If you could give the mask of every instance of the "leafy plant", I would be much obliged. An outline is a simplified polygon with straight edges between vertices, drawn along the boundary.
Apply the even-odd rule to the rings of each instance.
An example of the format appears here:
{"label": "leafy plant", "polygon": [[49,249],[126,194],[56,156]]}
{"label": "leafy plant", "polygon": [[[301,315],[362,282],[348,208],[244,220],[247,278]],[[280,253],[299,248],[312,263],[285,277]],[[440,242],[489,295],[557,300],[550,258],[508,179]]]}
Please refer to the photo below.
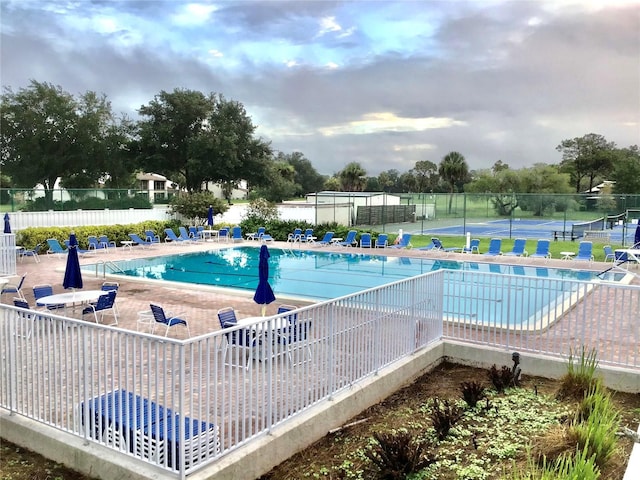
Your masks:
{"label": "leafy plant", "polygon": [[558,393],[558,398],[567,398],[569,397],[579,399],[583,398],[587,392],[591,390],[599,380],[595,375],[598,365],[597,352],[594,348],[588,352],[584,345],[581,349],[580,355],[577,364],[572,350],[570,350],[567,367],[567,373],[562,377],[560,387]]}
{"label": "leafy plant", "polygon": [[435,457],[429,453],[428,444],[420,441],[408,432],[402,431],[392,433],[384,433],[378,432],[373,434],[376,443],[366,452],[366,456],[372,463],[378,471],[377,478],[391,480],[403,480],[410,474],[418,472],[435,462]]}
{"label": "leafy plant", "polygon": [[462,416],[464,412],[463,409],[449,402],[449,400],[445,400],[441,403],[438,398],[433,398],[433,408],[431,413],[431,417],[438,440],[443,440],[448,434],[450,430],[458,421]]}
{"label": "leafy plant", "polygon": [[514,379],[513,374],[510,368],[506,366],[502,366],[499,371],[494,363],[488,372],[488,376],[491,382],[495,388],[498,392],[503,392],[507,388],[514,385]]}
{"label": "leafy plant", "polygon": [[474,408],[481,399],[485,398],[485,388],[480,382],[472,381],[470,382],[462,382],[461,385],[462,393],[462,397],[469,407]]}

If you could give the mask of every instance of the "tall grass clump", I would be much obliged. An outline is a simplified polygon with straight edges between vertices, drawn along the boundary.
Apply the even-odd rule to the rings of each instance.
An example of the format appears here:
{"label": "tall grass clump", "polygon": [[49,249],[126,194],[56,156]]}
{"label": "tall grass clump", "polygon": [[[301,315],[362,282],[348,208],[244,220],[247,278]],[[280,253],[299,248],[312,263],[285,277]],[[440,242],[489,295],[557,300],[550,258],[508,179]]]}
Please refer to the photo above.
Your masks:
{"label": "tall grass clump", "polygon": [[581,349],[580,355],[577,361],[572,350],[570,350],[567,368],[567,372],[561,379],[561,384],[558,393],[558,398],[571,398],[582,399],[600,380],[596,377],[596,373],[599,363],[597,359],[597,351],[594,349],[588,351],[584,345]]}
{"label": "tall grass clump", "polygon": [[550,463],[544,460],[542,466],[538,467],[533,461],[530,455],[528,465],[525,470],[514,470],[511,475],[511,480],[596,480],[600,478],[601,472],[592,455],[590,456],[587,447],[576,450],[575,454],[571,453],[567,453]]}
{"label": "tall grass clump", "polygon": [[604,391],[604,387],[596,385],[585,397],[579,406],[575,420],[570,430],[570,434],[576,441],[579,448],[585,450],[589,453],[589,457],[593,456],[597,465],[601,468],[608,462],[615,452],[618,440],[616,435],[620,425],[620,416],[612,401],[611,394]]}

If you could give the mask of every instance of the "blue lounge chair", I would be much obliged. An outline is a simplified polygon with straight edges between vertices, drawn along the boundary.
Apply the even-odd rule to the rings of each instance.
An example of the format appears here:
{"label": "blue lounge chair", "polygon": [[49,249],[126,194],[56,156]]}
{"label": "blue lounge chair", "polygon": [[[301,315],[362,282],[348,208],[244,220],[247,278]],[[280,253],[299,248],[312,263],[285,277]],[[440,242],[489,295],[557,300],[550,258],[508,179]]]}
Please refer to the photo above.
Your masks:
{"label": "blue lounge chair", "polygon": [[302,242],[313,243],[316,239],[317,238],[313,236],[313,229],[309,228],[310,229],[306,229],[304,234],[301,239]]}
{"label": "blue lounge chair", "polygon": [[259,226],[257,239],[262,243],[271,242],[275,241],[274,240],[272,236],[266,233],[266,228],[264,227],[260,227]]}
{"label": "blue lounge chair", "polygon": [[331,232],[326,232],[322,240],[321,240],[316,243],[320,246],[326,246],[331,245],[334,234],[334,232],[330,231]]}
{"label": "blue lounge chair", "polygon": [[504,253],[505,256],[509,256],[524,257],[528,256],[528,252],[525,249],[526,243],[526,239],[520,238],[514,240],[514,245],[511,251]]}
{"label": "blue lounge chair", "polygon": [[102,246],[102,248],[116,248],[116,246],[117,246],[115,241],[111,241],[109,240],[107,235],[101,235],[98,239],[99,242]]}
{"label": "blue lounge chair", "polygon": [[606,244],[603,248],[605,256],[605,262],[610,261],[614,262],[616,261],[615,254],[611,246]]}
{"label": "blue lounge chair", "polygon": [[242,242],[243,240],[242,231],[240,226],[234,226],[232,229],[232,233],[231,240],[234,242]]}
{"label": "blue lounge chair", "polygon": [[134,233],[129,233],[128,235],[134,243],[134,244],[139,245],[143,247],[151,247],[154,243],[146,240],[143,240],[140,236]]}
{"label": "blue lounge chair", "polygon": [[166,236],[165,237],[165,242],[170,242],[174,244],[176,244],[186,241],[180,237],[177,236],[174,231],[170,228],[166,228],[164,231]]}
{"label": "blue lounge chair", "polygon": [[344,241],[338,242],[338,245],[345,247],[351,247],[355,244],[357,245],[356,239],[357,231],[355,230],[350,230],[347,235],[346,239]]}
{"label": "blue lounge chair", "polygon": [[588,261],[589,263],[593,261],[594,257],[592,253],[592,241],[581,241],[579,245],[578,251],[576,255],[573,259],[575,261]]}
{"label": "blue lounge chair", "polygon": [[462,250],[460,247],[444,247],[439,238],[435,237],[432,238],[433,249],[437,251],[443,251],[448,253],[453,252],[458,252]]}
{"label": "blue lounge chair", "polygon": [[89,236],[88,239],[88,249],[97,251],[98,250],[102,250],[106,252],[108,250],[107,249],[103,244],[99,242],[98,238],[95,236]]}
{"label": "blue lounge chair", "polygon": [[539,239],[537,243],[535,252],[528,257],[531,258],[539,258],[550,259],[551,255],[549,251],[550,247],[550,240],[543,239]]}
{"label": "blue lounge chair", "polygon": [[412,235],[407,233],[403,233],[402,237],[400,239],[397,244],[391,245],[390,248],[398,248],[396,249],[404,248],[408,249],[412,247],[410,240]]}
{"label": "blue lounge chair", "polygon": [[478,239],[471,239],[470,242],[468,249],[466,246],[462,248],[461,253],[480,254],[479,250],[480,240]]}
{"label": "blue lounge chair", "polygon": [[369,233],[364,233],[361,235],[360,242],[360,247],[363,248],[371,248],[372,246],[371,234]]}
{"label": "blue lounge chair", "polygon": [[147,242],[154,243],[160,243],[160,239],[159,235],[155,234],[155,232],[151,230],[145,230],[145,239]]}
{"label": "blue lounge chair", "polygon": [[32,257],[36,263],[39,263],[40,261],[39,257],[39,253],[43,245],[43,244],[39,243],[32,249],[24,249],[20,251],[20,259],[22,260],[26,257]]}
{"label": "blue lounge chair", "polygon": [[179,238],[183,241],[195,241],[195,239],[191,237],[189,233],[185,227],[181,226],[180,225],[179,230],[180,233]]}
{"label": "blue lounge chair", "polygon": [[68,250],[62,247],[62,246],[57,239],[51,238],[52,239],[47,239],[47,243],[49,248],[47,251],[48,254],[63,255],[68,253]]}
{"label": "blue lounge chair", "polygon": [[197,241],[201,239],[200,235],[196,226],[189,226],[188,230],[189,234],[189,236],[193,241]]}
{"label": "blue lounge chair", "polygon": [[293,232],[293,233],[288,234],[287,241],[288,242],[298,242],[302,241],[302,232],[301,228],[295,228]]}
{"label": "blue lounge chair", "polygon": [[490,240],[489,250],[483,254],[481,255],[490,256],[497,256],[502,255],[501,248],[501,239],[497,238],[494,238]]}
{"label": "blue lounge chair", "polygon": [[388,235],[386,234],[380,234],[376,239],[375,245],[374,243],[375,248],[386,248],[388,245]]}

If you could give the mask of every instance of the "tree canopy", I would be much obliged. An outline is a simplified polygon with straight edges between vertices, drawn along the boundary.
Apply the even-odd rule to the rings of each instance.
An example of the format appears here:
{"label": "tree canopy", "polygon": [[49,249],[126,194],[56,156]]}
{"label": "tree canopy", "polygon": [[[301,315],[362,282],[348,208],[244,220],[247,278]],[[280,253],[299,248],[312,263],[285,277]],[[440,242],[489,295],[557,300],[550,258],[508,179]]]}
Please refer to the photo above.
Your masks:
{"label": "tree canopy", "polygon": [[153,171],[171,178],[189,191],[199,191],[209,181],[220,183],[228,182],[236,183],[243,179],[259,185],[266,181],[262,172],[271,153],[269,144],[253,136],[255,127],[241,104],[212,93],[208,95],[192,90],[176,89],[172,92],[161,91],[149,104],[141,107],[138,112],[143,118],[139,124],[139,135],[138,152],[141,163],[149,171]]}

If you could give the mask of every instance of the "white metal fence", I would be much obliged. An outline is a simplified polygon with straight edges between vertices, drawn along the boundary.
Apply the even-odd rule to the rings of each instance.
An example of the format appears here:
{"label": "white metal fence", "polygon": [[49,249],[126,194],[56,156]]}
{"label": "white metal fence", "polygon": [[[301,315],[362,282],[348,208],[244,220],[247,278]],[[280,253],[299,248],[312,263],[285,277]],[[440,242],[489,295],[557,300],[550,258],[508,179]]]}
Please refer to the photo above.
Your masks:
{"label": "white metal fence", "polygon": [[[0,405],[10,411],[103,444],[185,476],[308,409],[434,341],[444,337],[557,356],[584,345],[597,349],[599,362],[640,370],[639,343],[640,287],[572,280],[533,279],[519,276],[441,270],[374,289],[182,341],[54,316],[42,311],[27,311],[0,304],[0,346],[2,350]],[[508,289],[531,293],[510,298],[508,307],[502,308]],[[545,293],[551,300],[548,306],[538,309],[537,296]]]}

